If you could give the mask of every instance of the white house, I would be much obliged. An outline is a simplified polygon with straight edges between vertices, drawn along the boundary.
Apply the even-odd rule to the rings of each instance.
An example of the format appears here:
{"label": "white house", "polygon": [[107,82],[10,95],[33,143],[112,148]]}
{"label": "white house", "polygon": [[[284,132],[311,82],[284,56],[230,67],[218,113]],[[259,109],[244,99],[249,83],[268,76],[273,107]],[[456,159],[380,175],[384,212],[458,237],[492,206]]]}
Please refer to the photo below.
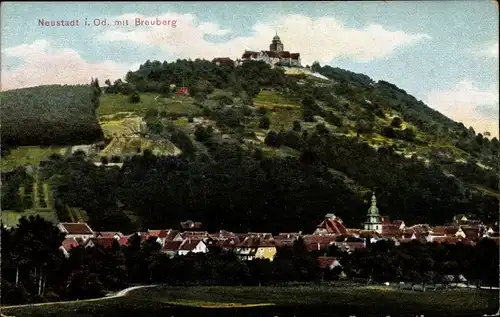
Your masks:
{"label": "white house", "polygon": [[176,253],[179,255],[186,255],[189,253],[208,253],[208,249],[206,245],[203,240],[194,239],[188,238],[183,241],[180,246]]}

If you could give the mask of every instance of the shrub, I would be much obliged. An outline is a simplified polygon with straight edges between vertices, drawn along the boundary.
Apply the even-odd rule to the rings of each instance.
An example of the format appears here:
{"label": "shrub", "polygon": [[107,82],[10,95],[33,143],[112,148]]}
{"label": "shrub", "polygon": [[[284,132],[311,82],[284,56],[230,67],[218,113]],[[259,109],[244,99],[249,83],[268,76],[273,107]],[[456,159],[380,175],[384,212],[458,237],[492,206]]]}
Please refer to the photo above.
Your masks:
{"label": "shrub", "polygon": [[140,96],[138,92],[134,92],[129,98],[129,102],[132,103],[139,103],[141,99],[140,100]]}
{"label": "shrub", "polygon": [[264,129],[269,129],[270,123],[270,119],[268,118],[270,117],[264,116],[260,118],[259,123],[259,128]]}
{"label": "shrub", "polygon": [[400,128],[402,123],[402,120],[398,117],[396,117],[392,119],[391,123],[391,127],[396,128]]}

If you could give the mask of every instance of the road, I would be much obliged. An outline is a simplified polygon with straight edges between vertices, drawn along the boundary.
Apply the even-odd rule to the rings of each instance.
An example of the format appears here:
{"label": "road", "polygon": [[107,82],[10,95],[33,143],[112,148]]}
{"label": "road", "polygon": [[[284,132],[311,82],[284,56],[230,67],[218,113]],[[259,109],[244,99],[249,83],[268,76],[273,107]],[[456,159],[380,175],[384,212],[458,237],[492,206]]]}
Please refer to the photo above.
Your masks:
{"label": "road", "polygon": [[[39,303],[19,305],[8,306],[4,306],[0,307],[0,311],[1,310],[12,308],[16,308],[34,306],[50,305],[57,304],[76,303],[95,301],[106,300],[112,298],[122,297],[126,295],[131,291],[142,288],[152,287],[156,287],[158,285],[144,285],[142,286],[136,286],[127,288],[120,291],[112,295],[104,297],[91,299],[71,301],[48,302],[44,303]],[[4,316],[8,316],[3,314],[0,317]]]}

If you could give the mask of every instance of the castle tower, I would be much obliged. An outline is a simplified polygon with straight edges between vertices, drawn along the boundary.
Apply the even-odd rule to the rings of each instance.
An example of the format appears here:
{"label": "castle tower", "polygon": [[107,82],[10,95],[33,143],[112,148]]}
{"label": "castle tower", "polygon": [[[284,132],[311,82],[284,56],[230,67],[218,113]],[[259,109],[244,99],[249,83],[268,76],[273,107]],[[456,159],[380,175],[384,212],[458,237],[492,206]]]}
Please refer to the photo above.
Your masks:
{"label": "castle tower", "polygon": [[376,200],[375,193],[372,194],[371,204],[370,208],[368,210],[367,216],[367,220],[364,224],[364,229],[367,230],[375,231],[379,233],[383,232],[382,231],[382,226],[381,217],[379,213],[378,209],[376,205]]}
{"label": "castle tower", "polygon": [[278,53],[283,51],[284,49],[284,47],[279,37],[276,32],[276,34],[273,38],[272,42],[270,45],[270,51],[276,52]]}

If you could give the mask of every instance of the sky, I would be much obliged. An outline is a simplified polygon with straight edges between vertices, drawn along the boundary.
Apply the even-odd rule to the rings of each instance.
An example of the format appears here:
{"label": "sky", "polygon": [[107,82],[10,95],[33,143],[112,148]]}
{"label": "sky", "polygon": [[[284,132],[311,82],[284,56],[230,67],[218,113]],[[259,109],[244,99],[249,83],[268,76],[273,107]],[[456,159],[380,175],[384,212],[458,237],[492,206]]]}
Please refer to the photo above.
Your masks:
{"label": "sky", "polygon": [[[373,79],[391,82],[445,115],[475,129],[477,133],[489,132],[498,138],[499,116],[499,19],[498,4],[491,0],[421,1],[285,2],[52,2],[1,2],[1,76],[0,89],[4,90],[50,84],[78,84],[90,82],[92,76],[101,80],[123,78],[128,70],[135,70],[147,60],[174,61],[178,59],[226,57],[239,58],[244,50],[268,50],[273,36],[278,33],[286,50],[300,53],[304,66],[318,60],[321,65],[329,65],[368,75]],[[141,21],[162,21],[160,26],[136,25],[137,18]],[[51,26],[49,21],[72,21],[73,26]]]}

